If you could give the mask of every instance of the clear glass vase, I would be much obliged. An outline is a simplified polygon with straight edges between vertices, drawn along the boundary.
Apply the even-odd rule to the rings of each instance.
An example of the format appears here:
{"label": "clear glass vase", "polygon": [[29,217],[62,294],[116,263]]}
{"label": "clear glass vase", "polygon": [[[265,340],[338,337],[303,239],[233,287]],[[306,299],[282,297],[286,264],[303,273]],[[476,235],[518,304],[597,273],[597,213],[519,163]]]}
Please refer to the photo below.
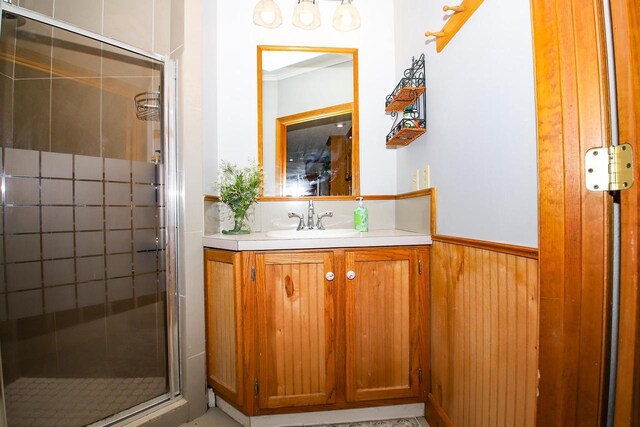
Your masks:
{"label": "clear glass vase", "polygon": [[234,213],[234,225],[233,229],[227,230],[222,230],[223,234],[235,235],[244,234],[249,234],[251,230],[247,227],[245,227],[246,211]]}

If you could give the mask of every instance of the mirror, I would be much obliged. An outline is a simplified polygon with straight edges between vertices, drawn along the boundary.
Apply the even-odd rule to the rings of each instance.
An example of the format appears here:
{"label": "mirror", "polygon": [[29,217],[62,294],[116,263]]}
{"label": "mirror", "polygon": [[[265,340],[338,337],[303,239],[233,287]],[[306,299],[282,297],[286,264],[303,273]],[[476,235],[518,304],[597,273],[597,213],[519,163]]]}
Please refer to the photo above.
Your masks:
{"label": "mirror", "polygon": [[258,46],[258,162],[264,173],[262,196],[289,197],[335,197],[359,195],[359,175],[357,49],[274,46]]}

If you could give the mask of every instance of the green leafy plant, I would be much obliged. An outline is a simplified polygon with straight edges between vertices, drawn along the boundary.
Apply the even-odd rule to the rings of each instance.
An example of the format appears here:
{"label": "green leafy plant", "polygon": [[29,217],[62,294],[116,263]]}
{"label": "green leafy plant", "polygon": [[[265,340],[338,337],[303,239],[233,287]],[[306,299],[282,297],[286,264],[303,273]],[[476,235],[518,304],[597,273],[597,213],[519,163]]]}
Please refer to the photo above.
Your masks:
{"label": "green leafy plant", "polygon": [[251,232],[243,227],[244,223],[247,218],[249,209],[252,204],[256,202],[259,196],[259,191],[262,180],[262,174],[259,168],[254,164],[245,167],[241,167],[226,161],[222,161],[220,165],[218,181],[219,195],[222,202],[227,205],[231,212],[234,220],[234,228],[231,230],[222,230],[226,234],[245,234]]}

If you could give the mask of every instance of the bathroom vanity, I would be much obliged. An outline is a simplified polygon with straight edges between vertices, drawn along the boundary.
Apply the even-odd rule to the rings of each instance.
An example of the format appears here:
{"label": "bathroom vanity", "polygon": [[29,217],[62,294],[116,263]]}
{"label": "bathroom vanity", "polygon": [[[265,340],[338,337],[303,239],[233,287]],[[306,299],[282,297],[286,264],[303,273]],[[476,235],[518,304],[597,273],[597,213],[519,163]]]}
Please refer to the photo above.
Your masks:
{"label": "bathroom vanity", "polygon": [[260,233],[234,237],[219,235],[203,237],[206,291],[207,379],[217,396],[247,416],[352,408],[425,402],[429,389],[428,344],[429,235],[396,230],[375,230],[367,233],[324,238],[276,238]]}

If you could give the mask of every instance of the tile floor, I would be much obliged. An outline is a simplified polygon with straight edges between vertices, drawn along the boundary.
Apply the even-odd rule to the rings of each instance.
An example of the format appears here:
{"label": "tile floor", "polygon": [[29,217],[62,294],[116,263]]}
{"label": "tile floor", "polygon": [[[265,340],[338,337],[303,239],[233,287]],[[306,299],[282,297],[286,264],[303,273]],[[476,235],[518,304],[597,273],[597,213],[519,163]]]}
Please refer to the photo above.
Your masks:
{"label": "tile floor", "polygon": [[[181,427],[241,427],[241,425],[227,415],[218,408],[211,408],[201,417],[188,423],[182,425]],[[430,427],[424,417],[419,417],[418,421],[422,427]]]}
{"label": "tile floor", "polygon": [[165,392],[166,382],[164,378],[157,377],[145,378],[35,378],[23,377],[8,385],[5,389],[8,422],[13,427],[69,427],[85,425],[126,409],[148,400]]}

